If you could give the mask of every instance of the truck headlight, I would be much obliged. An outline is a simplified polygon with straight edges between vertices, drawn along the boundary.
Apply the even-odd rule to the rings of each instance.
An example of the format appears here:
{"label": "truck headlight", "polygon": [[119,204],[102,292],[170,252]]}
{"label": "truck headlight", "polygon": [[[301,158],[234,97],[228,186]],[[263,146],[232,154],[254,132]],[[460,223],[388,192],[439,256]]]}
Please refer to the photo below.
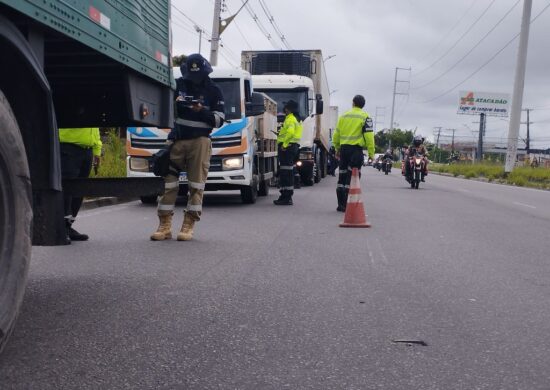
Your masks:
{"label": "truck headlight", "polygon": [[149,172],[149,164],[148,160],[144,158],[134,157],[130,157],[129,164],[130,170],[144,172]]}
{"label": "truck headlight", "polygon": [[313,159],[313,155],[312,152],[301,152],[299,155],[299,159],[302,160],[309,160]]}
{"label": "truck headlight", "polygon": [[242,169],[243,167],[243,157],[230,157],[228,158],[224,158],[222,161],[222,169],[225,170],[231,170]]}

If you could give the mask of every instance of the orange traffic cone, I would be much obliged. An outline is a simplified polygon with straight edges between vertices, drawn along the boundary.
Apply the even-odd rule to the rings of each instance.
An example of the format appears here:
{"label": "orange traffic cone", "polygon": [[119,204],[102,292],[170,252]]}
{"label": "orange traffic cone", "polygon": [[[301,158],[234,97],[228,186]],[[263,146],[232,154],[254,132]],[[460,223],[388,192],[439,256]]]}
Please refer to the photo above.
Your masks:
{"label": "orange traffic cone", "polygon": [[342,227],[352,227],[367,228],[372,226],[367,221],[363,204],[361,197],[361,191],[358,168],[353,168],[352,173],[351,184],[348,196],[344,220],[339,226]]}

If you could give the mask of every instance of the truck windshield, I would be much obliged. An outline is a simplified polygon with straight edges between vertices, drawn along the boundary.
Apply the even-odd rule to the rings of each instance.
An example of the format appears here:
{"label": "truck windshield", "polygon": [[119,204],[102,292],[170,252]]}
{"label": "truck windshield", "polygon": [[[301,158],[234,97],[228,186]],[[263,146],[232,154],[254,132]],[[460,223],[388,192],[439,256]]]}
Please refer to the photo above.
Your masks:
{"label": "truck windshield", "polygon": [[228,120],[233,119],[237,119],[241,118],[241,108],[240,85],[240,79],[213,79],[214,83],[220,88],[223,95],[225,106],[225,118]]}
{"label": "truck windshield", "polygon": [[284,113],[283,111],[284,103],[290,100],[293,100],[297,102],[299,106],[299,113],[301,121],[309,115],[309,103],[307,91],[306,89],[283,89],[277,90],[269,89],[255,88],[254,90],[259,92],[263,92],[276,101],[277,103],[278,118],[284,118]]}

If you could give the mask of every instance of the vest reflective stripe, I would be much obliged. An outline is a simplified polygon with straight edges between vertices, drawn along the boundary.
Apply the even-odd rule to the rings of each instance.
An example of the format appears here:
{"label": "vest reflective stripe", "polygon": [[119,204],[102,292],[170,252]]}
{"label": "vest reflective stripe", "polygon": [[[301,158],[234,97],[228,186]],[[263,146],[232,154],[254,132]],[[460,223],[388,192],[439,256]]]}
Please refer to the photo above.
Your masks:
{"label": "vest reflective stripe", "polygon": [[362,138],[362,135],[355,135],[351,136],[340,136],[340,140],[343,141],[354,141],[358,140]]}
{"label": "vest reflective stripe", "polygon": [[177,181],[173,181],[175,182],[165,182],[165,189],[169,190],[170,189],[178,188],[179,184]]}
{"label": "vest reflective stripe", "polygon": [[280,168],[282,170],[292,170],[293,168],[293,166],[285,166],[281,165]]}

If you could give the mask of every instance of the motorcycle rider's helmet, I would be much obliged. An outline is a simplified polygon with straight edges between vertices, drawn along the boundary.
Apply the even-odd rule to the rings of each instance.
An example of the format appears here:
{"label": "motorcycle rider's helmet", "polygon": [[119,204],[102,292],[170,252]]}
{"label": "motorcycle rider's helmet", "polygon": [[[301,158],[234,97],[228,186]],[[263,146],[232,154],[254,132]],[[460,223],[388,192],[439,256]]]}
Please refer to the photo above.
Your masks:
{"label": "motorcycle rider's helmet", "polygon": [[423,142],[423,137],[419,135],[415,135],[413,139],[413,144],[415,147],[419,147]]}

